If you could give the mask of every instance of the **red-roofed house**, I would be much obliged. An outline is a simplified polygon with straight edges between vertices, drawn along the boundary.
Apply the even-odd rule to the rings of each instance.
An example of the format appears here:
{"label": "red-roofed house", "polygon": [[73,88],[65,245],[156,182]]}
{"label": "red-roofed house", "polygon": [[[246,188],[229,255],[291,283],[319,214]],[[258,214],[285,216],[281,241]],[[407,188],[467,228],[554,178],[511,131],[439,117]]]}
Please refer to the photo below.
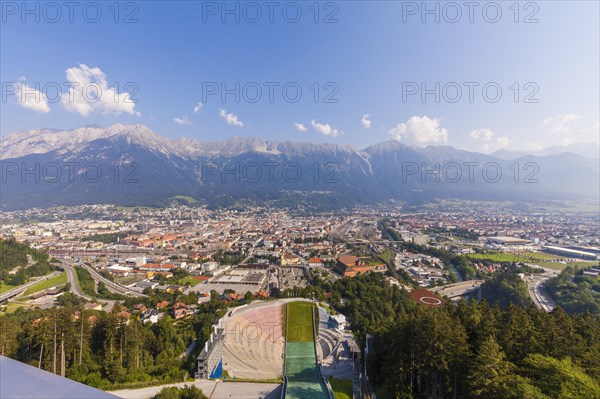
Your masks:
{"label": "red-roofed house", "polygon": [[314,267],[318,267],[323,266],[323,262],[321,258],[315,257],[309,259],[309,266]]}
{"label": "red-roofed house", "polygon": [[177,302],[173,307],[173,314],[175,319],[179,319],[185,317],[187,313],[188,308],[187,304],[186,306],[183,302]]}

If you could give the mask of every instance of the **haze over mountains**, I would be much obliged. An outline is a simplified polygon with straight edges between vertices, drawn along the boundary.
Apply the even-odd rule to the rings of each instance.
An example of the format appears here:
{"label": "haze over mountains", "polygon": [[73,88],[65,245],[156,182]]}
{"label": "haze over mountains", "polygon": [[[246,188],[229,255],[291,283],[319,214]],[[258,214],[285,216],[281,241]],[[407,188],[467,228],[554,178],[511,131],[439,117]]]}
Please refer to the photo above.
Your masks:
{"label": "haze over mountains", "polygon": [[431,201],[437,198],[457,198],[481,200],[540,200],[598,198],[600,175],[597,147],[586,146],[566,148],[567,153],[555,148],[533,154],[515,153],[504,151],[489,155],[457,149],[447,146],[411,147],[396,141],[380,143],[362,150],[340,144],[318,144],[268,141],[257,138],[237,138],[209,143],[187,138],[172,140],[159,135],[143,125],[126,126],[117,124],[106,128],[91,125],[71,130],[46,129],[17,132],[3,139],[0,146],[0,160],[2,164],[2,187],[0,199],[3,210],[66,205],[108,203],[127,206],[162,206],[176,201],[205,203],[213,207],[235,205],[244,201],[327,209],[392,200],[415,202]]}

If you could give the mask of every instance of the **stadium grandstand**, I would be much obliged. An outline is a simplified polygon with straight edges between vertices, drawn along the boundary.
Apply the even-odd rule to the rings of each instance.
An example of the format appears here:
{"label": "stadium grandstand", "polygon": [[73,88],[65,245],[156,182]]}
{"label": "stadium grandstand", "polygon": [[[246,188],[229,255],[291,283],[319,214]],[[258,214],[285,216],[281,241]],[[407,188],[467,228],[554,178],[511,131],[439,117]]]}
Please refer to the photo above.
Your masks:
{"label": "stadium grandstand", "polygon": [[352,380],[355,386],[355,394],[360,395],[360,376],[358,371],[360,364],[360,350],[351,332],[336,326],[327,310],[308,300],[296,299],[287,299],[275,301],[259,301],[233,308],[213,326],[213,331],[198,359],[197,379],[271,380],[278,379],[283,380],[280,399],[333,399],[334,395],[328,379]]}

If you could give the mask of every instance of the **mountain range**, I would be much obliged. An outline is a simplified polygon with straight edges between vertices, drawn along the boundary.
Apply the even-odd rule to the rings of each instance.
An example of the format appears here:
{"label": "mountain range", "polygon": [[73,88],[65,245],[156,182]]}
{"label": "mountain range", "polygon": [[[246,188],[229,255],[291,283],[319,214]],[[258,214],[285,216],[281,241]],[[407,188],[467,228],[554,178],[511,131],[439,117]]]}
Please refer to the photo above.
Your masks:
{"label": "mountain range", "polygon": [[346,145],[279,142],[253,138],[234,138],[217,142],[202,142],[191,138],[167,139],[144,126],[116,124],[107,128],[91,125],[69,130],[45,129],[22,131],[11,134],[0,141],[0,161],[2,165],[2,187],[0,198],[2,210],[69,205],[107,203],[125,206],[164,206],[177,202],[190,204],[201,203],[213,207],[238,205],[246,202],[298,207],[308,209],[329,209],[394,200],[417,203],[443,198],[491,200],[537,201],[563,199],[597,199],[599,195],[600,168],[597,153],[585,145],[583,154],[555,149],[532,154],[501,152],[489,155],[445,146],[412,147],[396,141],[383,142],[361,150]]}

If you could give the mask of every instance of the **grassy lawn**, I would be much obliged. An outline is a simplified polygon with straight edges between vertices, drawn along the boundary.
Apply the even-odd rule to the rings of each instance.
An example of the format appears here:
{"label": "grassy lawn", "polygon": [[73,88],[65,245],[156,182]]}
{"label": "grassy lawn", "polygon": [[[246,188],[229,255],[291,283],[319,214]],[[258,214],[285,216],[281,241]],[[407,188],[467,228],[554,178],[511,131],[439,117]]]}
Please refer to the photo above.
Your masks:
{"label": "grassy lawn", "polygon": [[34,305],[20,303],[11,301],[10,300],[6,306],[6,311],[4,312],[0,312],[0,314],[7,313],[11,313],[15,311],[17,309],[21,307],[23,307],[28,308],[33,306]]}
{"label": "grassy lawn", "polygon": [[55,286],[64,285],[67,281],[67,276],[65,272],[62,273],[49,279],[39,282],[31,286],[25,291],[24,295],[26,296]]}
{"label": "grassy lawn", "polygon": [[197,284],[203,282],[200,280],[196,279],[192,276],[188,276],[178,280],[177,283],[179,285],[187,285],[189,282],[189,285],[195,286]]}
{"label": "grassy lawn", "polygon": [[0,287],[0,294],[1,294],[8,291],[13,289],[17,287],[17,286],[10,285],[6,284],[3,283]]}
{"label": "grassy lawn", "polygon": [[525,252],[517,254],[510,253],[504,252],[499,252],[497,253],[473,254],[465,255],[471,259],[486,259],[491,260],[497,262],[510,262],[514,261],[519,262],[526,262],[530,263],[537,262],[552,260],[553,259],[558,259],[549,254],[533,253],[529,253]]}
{"label": "grassy lawn", "polygon": [[341,380],[330,378],[329,382],[333,390],[335,399],[352,399],[352,380]]}
{"label": "grassy lawn", "polygon": [[371,266],[376,265],[380,265],[384,263],[382,260],[383,259],[368,257],[361,257],[362,260],[366,265]]}
{"label": "grassy lawn", "polygon": [[379,252],[379,257],[385,261],[386,262],[390,261],[392,255],[391,251],[390,251],[386,249],[380,253]]}
{"label": "grassy lawn", "polygon": [[569,266],[583,267],[590,268],[588,267],[598,266],[598,262],[589,261],[573,262],[569,262],[571,261],[565,263],[555,262],[540,262],[538,263],[540,266],[557,270],[562,270]]}
{"label": "grassy lawn", "polygon": [[286,334],[286,338],[288,342],[313,342],[313,329],[312,318],[313,304],[309,302],[292,302],[288,304],[288,328]]}
{"label": "grassy lawn", "polygon": [[562,270],[568,266],[590,267],[591,266],[597,265],[597,262],[589,261],[568,261],[564,263],[555,261],[564,258],[554,255],[541,252],[523,252],[518,254],[499,252],[497,253],[475,254],[465,255],[470,259],[486,259],[497,262],[512,262],[512,261],[528,263],[533,263],[548,268],[558,270]]}

